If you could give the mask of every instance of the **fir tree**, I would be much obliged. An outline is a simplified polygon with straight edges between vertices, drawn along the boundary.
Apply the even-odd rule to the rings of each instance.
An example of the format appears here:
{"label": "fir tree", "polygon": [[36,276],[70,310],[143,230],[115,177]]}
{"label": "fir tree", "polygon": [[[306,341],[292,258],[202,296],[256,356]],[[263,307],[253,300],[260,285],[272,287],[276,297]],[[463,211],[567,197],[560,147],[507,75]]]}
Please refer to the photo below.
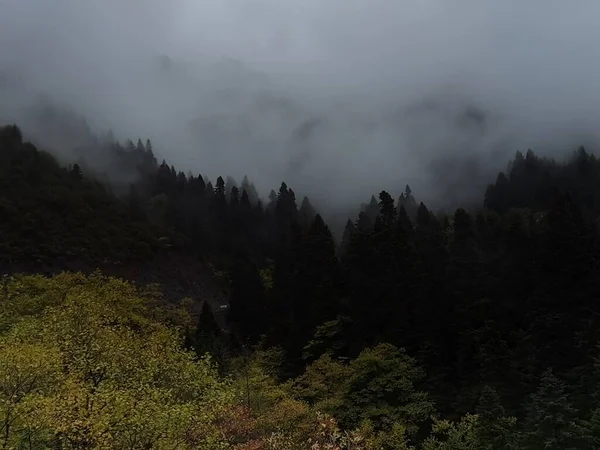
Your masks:
{"label": "fir tree", "polygon": [[517,449],[516,418],[506,416],[497,393],[494,389],[488,386],[483,387],[476,410],[478,417],[477,432],[478,440],[482,449],[490,450]]}
{"label": "fir tree", "polygon": [[232,275],[232,293],[227,318],[235,330],[241,343],[255,344],[266,331],[266,322],[268,318],[268,313],[266,309],[266,294],[261,277],[257,268],[245,257],[238,256]]}
{"label": "fir tree", "polygon": [[570,403],[564,384],[548,369],[543,373],[538,390],[531,395],[531,402],[527,409],[527,413],[522,441],[523,448],[554,450],[573,450],[581,448],[583,436],[582,431],[575,422],[577,411]]}

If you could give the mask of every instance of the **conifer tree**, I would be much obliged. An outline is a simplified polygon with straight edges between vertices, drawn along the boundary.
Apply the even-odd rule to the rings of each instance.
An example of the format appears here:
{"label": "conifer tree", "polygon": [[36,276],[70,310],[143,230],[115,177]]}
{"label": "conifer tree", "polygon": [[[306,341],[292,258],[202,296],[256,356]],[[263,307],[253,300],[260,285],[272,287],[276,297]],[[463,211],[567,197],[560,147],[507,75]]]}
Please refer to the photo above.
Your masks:
{"label": "conifer tree", "polygon": [[266,323],[269,318],[268,312],[266,309],[266,294],[261,277],[257,268],[246,256],[238,255],[235,266],[232,273],[232,293],[227,318],[233,327],[242,343],[254,344],[258,342],[262,334],[266,332]]}
{"label": "conifer tree", "polygon": [[582,431],[575,421],[577,410],[571,405],[563,382],[554,375],[552,370],[548,369],[543,373],[538,390],[531,395],[531,402],[527,409],[524,432],[522,437],[521,444],[524,448],[552,450],[573,450],[581,448],[583,436]]}
{"label": "conifer tree", "polygon": [[477,431],[477,437],[482,449],[490,450],[517,449],[516,418],[506,416],[498,395],[494,389],[486,385],[482,390],[476,410],[478,416]]}
{"label": "conifer tree", "polygon": [[355,227],[351,219],[348,219],[345,226],[341,242],[338,250],[338,254],[343,258],[347,250],[351,240],[352,236],[355,231]]}
{"label": "conifer tree", "polygon": [[71,172],[71,174],[75,180],[80,180],[83,178],[83,174],[79,164],[74,164],[72,167]]}
{"label": "conifer tree", "polygon": [[317,213],[307,197],[305,196],[302,201],[298,214],[300,224],[303,228],[308,229],[312,223]]}

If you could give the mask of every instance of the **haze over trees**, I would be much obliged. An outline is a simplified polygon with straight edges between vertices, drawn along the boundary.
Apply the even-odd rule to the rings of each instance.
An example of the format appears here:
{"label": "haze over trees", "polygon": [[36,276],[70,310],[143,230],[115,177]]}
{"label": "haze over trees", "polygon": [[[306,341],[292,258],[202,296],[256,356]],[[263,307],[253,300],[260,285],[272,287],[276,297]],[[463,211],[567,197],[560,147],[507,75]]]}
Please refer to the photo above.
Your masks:
{"label": "haze over trees", "polygon": [[[343,237],[337,240],[309,198],[298,199],[292,187],[283,182],[266,200],[259,196],[248,178],[239,183],[226,175],[211,181],[157,160],[152,142],[106,142],[100,150],[125,171],[137,171],[136,180],[127,186],[99,181],[83,161],[62,167],[51,155],[24,141],[18,126],[0,128],[2,200],[0,204],[1,267],[4,273],[0,318],[1,440],[9,448],[239,448],[390,448],[454,449],[481,448],[593,448],[597,445],[598,325],[598,232],[600,160],[583,148],[573,151],[564,163],[520,151],[481,195],[481,207],[434,214],[407,185],[398,199],[383,191],[356,208],[356,216],[348,219]],[[103,276],[96,268],[120,278]]]}
{"label": "haze over trees", "polygon": [[592,43],[599,37],[594,21],[600,6],[589,1],[574,9],[568,3],[522,2],[462,2],[458,6],[439,0],[417,3],[407,1],[355,0],[352,7],[339,0],[311,0],[201,1],[189,0],[130,2],[115,0],[67,0],[6,0],[0,22],[0,123],[17,123],[36,145],[54,152],[64,165],[72,164],[74,153],[87,155],[88,162],[117,181],[130,182],[130,178],[87,150],[96,144],[88,131],[112,133],[123,145],[126,139],[149,138],[164,159],[185,173],[208,175],[213,183],[220,174],[241,181],[247,174],[264,198],[283,181],[294,188],[300,205],[303,195],[323,211],[329,225],[340,235],[348,215],[355,215],[355,205],[383,189],[398,197],[407,183],[432,210],[480,204],[480,193],[518,149],[532,148],[544,155],[562,158],[565,150],[580,145],[597,148],[600,87]]}
{"label": "haze over trees", "polygon": [[360,0],[241,0],[143,0],[5,0],[0,11],[0,448],[18,450],[193,450],[563,450],[600,448],[600,202],[598,29],[599,2],[475,2]]}

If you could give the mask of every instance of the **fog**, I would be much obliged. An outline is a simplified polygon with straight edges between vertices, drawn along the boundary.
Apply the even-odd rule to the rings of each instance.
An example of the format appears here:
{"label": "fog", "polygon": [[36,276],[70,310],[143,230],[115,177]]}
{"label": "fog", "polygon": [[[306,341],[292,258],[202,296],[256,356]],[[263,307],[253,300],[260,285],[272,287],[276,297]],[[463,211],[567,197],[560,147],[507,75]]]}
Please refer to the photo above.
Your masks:
{"label": "fog", "polygon": [[53,133],[31,118],[42,102],[84,117],[92,130],[100,134],[111,128],[119,139],[151,138],[157,154],[181,170],[209,175],[231,175],[240,180],[246,173],[264,194],[284,181],[322,206],[354,204],[385,188],[398,195],[408,182],[417,197],[439,207],[482,200],[483,188],[517,151],[532,148],[539,153],[560,156],[582,144],[593,147],[599,132],[600,106],[600,29],[595,22],[600,10],[598,1],[512,0],[201,0],[0,0],[0,121],[21,123],[26,136],[64,156],[78,143],[62,131]]}

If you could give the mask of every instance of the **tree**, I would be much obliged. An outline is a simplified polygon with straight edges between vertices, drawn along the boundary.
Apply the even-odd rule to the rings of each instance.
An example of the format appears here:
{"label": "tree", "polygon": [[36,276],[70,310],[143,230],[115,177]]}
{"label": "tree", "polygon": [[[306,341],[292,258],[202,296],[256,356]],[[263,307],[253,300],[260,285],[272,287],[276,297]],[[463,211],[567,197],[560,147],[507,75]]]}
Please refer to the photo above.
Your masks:
{"label": "tree", "polygon": [[305,196],[302,201],[298,214],[300,225],[307,229],[308,229],[313,221],[317,213],[307,197]]}
{"label": "tree", "polygon": [[239,192],[238,188],[235,186],[233,186],[230,192],[229,199],[229,203],[230,209],[234,217],[238,210],[240,201]]}
{"label": "tree", "polygon": [[367,419],[376,430],[391,431],[395,424],[404,424],[408,436],[413,436],[433,412],[433,405],[425,393],[418,391],[416,385],[425,375],[413,359],[406,355],[405,351],[388,344],[381,344],[375,347],[363,350],[358,357],[346,364],[332,359],[326,354],[313,363],[307,368],[306,373],[296,380],[296,385],[301,396],[316,402],[318,408],[337,417],[344,426],[351,429],[357,427]]}
{"label": "tree", "polygon": [[382,226],[387,227],[392,227],[396,220],[396,209],[394,205],[394,201],[390,194],[385,191],[381,191],[379,195],[380,200],[378,204],[379,208],[379,216],[382,221]]}
{"label": "tree", "polygon": [[476,410],[478,418],[477,427],[477,436],[481,447],[489,450],[518,449],[516,438],[516,418],[506,416],[497,393],[494,389],[488,386],[484,386]]}
{"label": "tree", "polygon": [[289,188],[285,182],[282,182],[277,197],[275,209],[277,221],[281,231],[287,233],[292,222],[297,221],[297,207],[294,192]]}
{"label": "tree", "polygon": [[432,428],[432,436],[428,437],[423,444],[423,450],[474,450],[482,448],[477,436],[478,422],[478,415],[467,414],[458,422],[453,422],[446,420],[435,419]]}
{"label": "tree", "polygon": [[259,198],[258,194],[255,187],[253,183],[250,182],[247,176],[244,176],[240,188],[241,192],[246,191],[250,202],[253,206],[254,205],[258,202]]}
{"label": "tree", "polygon": [[220,329],[215,319],[211,308],[207,301],[204,301],[203,303],[201,312],[199,318],[197,329],[197,336],[206,337],[217,337],[220,333]]}
{"label": "tree", "polygon": [[232,190],[234,187],[239,190],[237,187],[237,183],[233,177],[229,176],[227,178],[226,176],[226,181],[224,189],[225,189],[225,194],[227,199],[230,200],[230,197]]}
{"label": "tree", "polygon": [[226,253],[230,250],[231,244],[228,238],[227,233],[229,229],[229,222],[228,205],[226,195],[224,179],[220,176],[217,179],[212,200],[211,198],[210,210],[213,215],[213,228],[217,241],[219,250]]}
{"label": "tree", "polygon": [[80,180],[83,178],[83,174],[81,169],[79,165],[77,164],[75,164],[72,166],[71,173],[74,179],[79,180]]}
{"label": "tree", "polygon": [[57,349],[34,343],[18,343],[4,341],[0,347],[0,442],[3,448],[9,448],[19,441],[24,441],[30,438],[35,445],[44,445],[38,437],[43,431],[37,429],[36,425],[27,423],[28,416],[23,412],[31,398],[53,395],[57,391],[57,387],[63,380],[63,375],[61,371],[61,356]]}
{"label": "tree", "polygon": [[345,226],[342,238],[338,250],[338,254],[342,257],[344,256],[350,243],[353,234],[355,230],[355,227],[351,219],[348,219]]}
{"label": "tree", "polygon": [[232,293],[227,318],[232,325],[238,336],[242,344],[257,344],[260,338],[267,330],[268,311],[266,309],[266,294],[262,279],[256,266],[244,258],[237,258],[236,264],[232,273]]}
{"label": "tree", "polygon": [[363,211],[371,221],[372,222],[374,222],[380,210],[378,202],[374,195],[372,195],[368,204],[364,206]]}
{"label": "tree", "polygon": [[139,137],[136,145],[135,150],[141,154],[145,153],[147,150],[142,142],[140,138]]}
{"label": "tree", "polygon": [[432,402],[428,399],[427,394],[418,390],[416,385],[424,376],[424,372],[417,365],[415,360],[407,355],[403,349],[399,349],[389,344],[381,344],[371,349],[366,349],[355,359],[350,364],[350,375],[344,386],[342,395],[343,405],[337,412],[336,416],[349,427],[355,426],[365,419],[369,419],[375,427],[384,429],[388,428],[394,423],[400,423],[404,424],[409,435],[416,433],[423,422],[429,418],[434,409]]}
{"label": "tree", "polygon": [[446,312],[449,326],[446,330],[446,338],[449,348],[449,358],[455,362],[457,370],[454,375],[463,385],[463,395],[461,395],[461,411],[467,411],[473,408],[477,401],[477,392],[466,387],[475,384],[480,367],[476,357],[478,349],[475,344],[474,336],[485,326],[487,317],[485,274],[479,240],[471,217],[464,209],[458,208],[454,214],[452,232],[449,246],[449,257],[445,280],[449,296]]}
{"label": "tree", "polygon": [[103,277],[63,274],[53,279],[23,278],[11,282],[6,289],[14,294],[3,298],[1,309],[28,311],[27,307],[34,302],[39,308],[15,319],[8,332],[3,333],[0,343],[0,396],[11,399],[0,404],[0,419],[4,419],[3,444],[9,449],[33,444],[36,448],[132,448],[158,448],[178,445],[184,448],[215,448],[222,439],[217,419],[232,401],[224,383],[219,381],[208,358],[196,359],[194,355],[181,348],[182,336],[155,318],[175,317],[164,311],[155,311],[134,286],[122,281]]}
{"label": "tree", "polygon": [[582,431],[575,421],[577,411],[570,403],[566,393],[564,383],[560,380],[548,369],[543,373],[538,390],[531,395],[531,402],[528,407],[522,439],[522,443],[526,448],[556,450],[578,449],[582,443]]}
{"label": "tree", "polygon": [[214,194],[215,200],[222,203],[226,203],[226,196],[225,183],[222,177],[220,175],[217,179],[215,188],[214,189]]}
{"label": "tree", "polygon": [[308,231],[300,243],[295,260],[295,269],[292,280],[295,301],[293,308],[294,323],[291,331],[295,330],[300,350],[313,335],[317,327],[326,321],[335,318],[339,310],[339,299],[337,288],[339,273],[338,265],[333,238],[329,229],[318,213],[312,222]]}
{"label": "tree", "polygon": [[412,196],[412,191],[409,185],[406,185],[405,192],[400,195],[398,202],[398,207],[403,206],[407,212],[410,217],[414,218],[417,213],[418,207],[413,195]]}

